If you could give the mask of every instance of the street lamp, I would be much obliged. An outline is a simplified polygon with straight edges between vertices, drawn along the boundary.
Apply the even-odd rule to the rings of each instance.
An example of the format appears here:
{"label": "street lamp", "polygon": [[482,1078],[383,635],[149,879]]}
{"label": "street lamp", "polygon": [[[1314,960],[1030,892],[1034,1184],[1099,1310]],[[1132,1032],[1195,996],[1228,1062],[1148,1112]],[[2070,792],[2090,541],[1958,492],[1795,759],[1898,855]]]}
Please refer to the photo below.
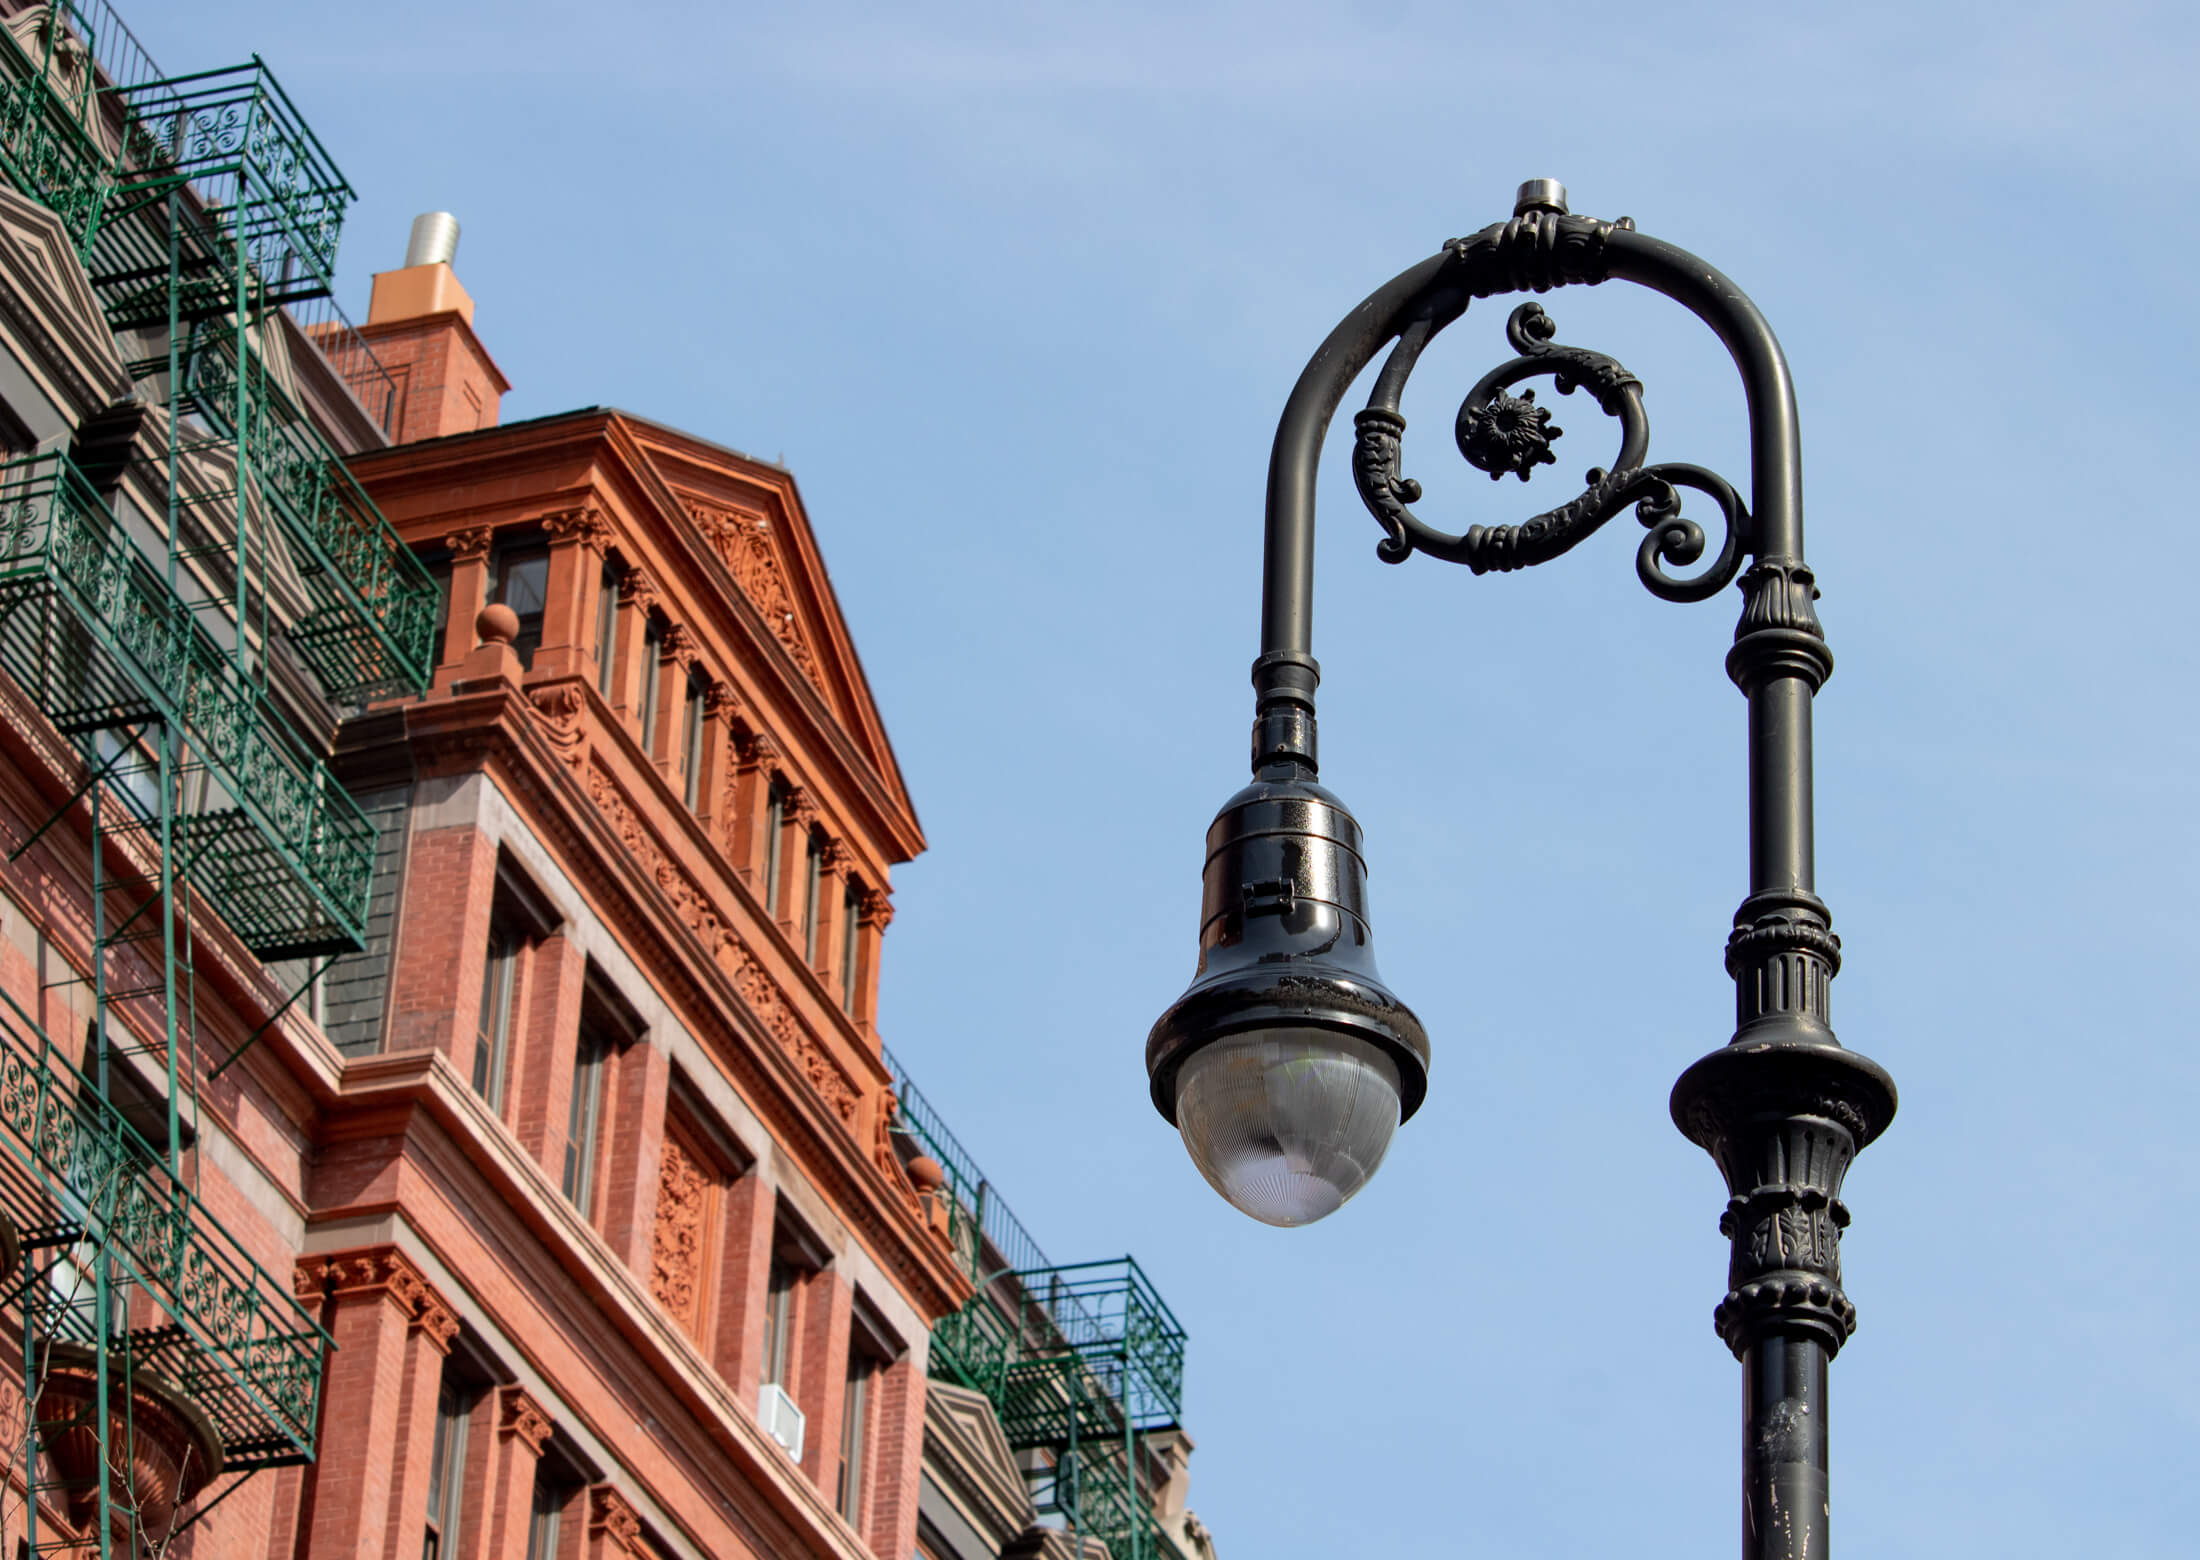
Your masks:
{"label": "street lamp", "polygon": [[[1254,662],[1253,782],[1227,802],[1208,831],[1198,973],[1148,1037],[1147,1062],[1155,1106],[1179,1128],[1200,1170],[1235,1207],[1274,1225],[1299,1225],[1331,1213],[1363,1185],[1425,1095],[1429,1045],[1419,1021],[1379,978],[1372,955],[1359,827],[1341,802],[1318,785],[1310,611],[1315,477],[1323,435],[1346,389],[1382,348],[1395,342],[1355,423],[1354,481],[1385,534],[1377,553],[1394,564],[1420,552],[1484,573],[1513,571],[1561,556],[1631,505],[1646,530],[1635,557],[1639,579],[1663,600],[1705,601],[1739,579],[1744,605],[1725,670],[1748,700],[1750,882],[1724,949],[1737,994],[1733,1039],[1684,1071],[1669,1100],[1675,1125],[1714,1158],[1730,1193],[1719,1227],[1731,1240],[1728,1288],[1713,1322],[1745,1369],[1745,1558],[1823,1560],[1827,1547],[1826,1364],[1854,1330],[1855,1310],[1839,1286],[1840,1187],[1849,1163],[1893,1118],[1897,1095],[1884,1069],[1839,1045],[1828,1021],[1828,991],[1841,960],[1828,909],[1813,891],[1811,701],[1833,668],[1803,551],[1797,411],[1784,355],[1755,305],[1725,276],[1687,252],[1616,223],[1572,215],[1555,180],[1521,185],[1512,219],[1453,242],[1375,292],[1330,333],[1301,374],[1278,425],[1268,477],[1261,656]],[[1514,308],[1506,329],[1516,356],[1477,381],[1458,411],[1454,437],[1465,459],[1495,480],[1555,462],[1550,414],[1525,382],[1548,376],[1562,394],[1584,389],[1619,426],[1619,454],[1573,500],[1519,524],[1439,533],[1411,511],[1421,487],[1402,473],[1402,391],[1422,352],[1474,299],[1621,279],[1684,305],[1723,341],[1743,378],[1752,448],[1749,499],[1705,467],[1651,462],[1641,383],[1610,356],[1557,343],[1553,320],[1534,302]],[[1723,537],[1708,563],[1706,531],[1681,511],[1684,489],[1719,509]]]}

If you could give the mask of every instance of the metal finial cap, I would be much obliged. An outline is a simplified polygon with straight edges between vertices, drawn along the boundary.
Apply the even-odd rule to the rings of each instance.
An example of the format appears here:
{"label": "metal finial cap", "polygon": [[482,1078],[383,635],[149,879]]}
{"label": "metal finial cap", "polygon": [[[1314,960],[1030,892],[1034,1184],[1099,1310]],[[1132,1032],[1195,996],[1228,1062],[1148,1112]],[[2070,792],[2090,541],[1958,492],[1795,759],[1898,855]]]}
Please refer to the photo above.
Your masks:
{"label": "metal finial cap", "polygon": [[1544,210],[1563,215],[1569,212],[1566,188],[1556,179],[1540,178],[1527,181],[1519,185],[1515,205],[1515,216],[1522,216],[1532,210]]}

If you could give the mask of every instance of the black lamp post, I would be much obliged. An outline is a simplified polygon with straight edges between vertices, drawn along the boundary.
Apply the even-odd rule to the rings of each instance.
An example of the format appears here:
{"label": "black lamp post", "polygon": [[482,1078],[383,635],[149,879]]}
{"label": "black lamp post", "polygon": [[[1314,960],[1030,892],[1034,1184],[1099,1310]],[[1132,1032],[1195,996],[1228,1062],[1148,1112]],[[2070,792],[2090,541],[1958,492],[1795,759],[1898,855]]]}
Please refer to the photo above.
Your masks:
{"label": "black lamp post", "polygon": [[[1272,1224],[1302,1224],[1334,1210],[1364,1183],[1425,1094],[1429,1046],[1418,1019],[1383,985],[1372,960],[1358,825],[1317,777],[1310,611],[1315,477],[1322,439],[1345,390],[1385,344],[1394,344],[1355,427],[1354,476],[1364,502],[1387,533],[1378,555],[1398,563],[1417,551],[1483,572],[1518,570],[1564,554],[1630,505],[1647,530],[1635,558],[1642,583],[1662,599],[1702,602],[1739,579],[1744,604],[1725,671],[1747,698],[1751,878],[1724,951],[1737,991],[1733,1039],[1683,1072],[1669,1101],[1675,1125],[1713,1156],[1731,1194],[1719,1226],[1732,1242],[1728,1288],[1713,1321],[1745,1369],[1744,1554],[1747,1560],[1822,1560],[1827,1551],[1826,1365],[1854,1329],[1855,1310],[1839,1286],[1840,1185],[1853,1156],[1889,1125],[1897,1098],[1885,1070],[1838,1045],[1827,1015],[1840,944],[1813,886],[1811,702],[1832,668],[1803,551],[1797,411],[1783,351],[1754,304],[1722,274],[1687,252],[1616,223],[1569,215],[1562,186],[1540,179],[1521,186],[1513,218],[1453,243],[1371,295],[1328,336],[1300,376],[1280,421],[1269,470],[1261,655],[1254,664],[1253,782],[1224,805],[1208,832],[1199,968],[1189,989],[1153,1028],[1146,1050],[1153,1097],[1209,1180],[1237,1207]],[[1556,343],[1553,321],[1533,302],[1514,309],[1506,330],[1517,357],[1481,378],[1462,403],[1454,431],[1463,456],[1494,479],[1552,463],[1550,414],[1520,385],[1547,375],[1561,392],[1585,389],[1621,427],[1613,466],[1591,470],[1581,495],[1522,524],[1441,534],[1412,513],[1420,485],[1402,475],[1402,391],[1423,349],[1475,299],[1616,279],[1638,283],[1685,305],[1724,342],[1743,378],[1752,441],[1749,500],[1704,467],[1645,461],[1648,439],[1640,382],[1608,356]],[[1705,530],[1682,514],[1681,489],[1700,493],[1722,512],[1723,540],[1707,565]]]}

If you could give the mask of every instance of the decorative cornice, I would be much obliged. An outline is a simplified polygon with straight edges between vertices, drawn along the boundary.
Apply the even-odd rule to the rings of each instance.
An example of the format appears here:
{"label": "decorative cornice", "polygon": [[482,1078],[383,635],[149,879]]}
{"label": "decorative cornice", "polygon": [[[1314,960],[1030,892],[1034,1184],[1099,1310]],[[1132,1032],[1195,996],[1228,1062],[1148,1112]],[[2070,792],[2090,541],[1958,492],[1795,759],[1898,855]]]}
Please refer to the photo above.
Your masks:
{"label": "decorative cornice", "polygon": [[842,1121],[853,1122],[858,1102],[857,1089],[828,1051],[796,1016],[774,982],[712,904],[708,895],[682,865],[664,852],[613,778],[598,763],[587,763],[582,773],[589,796],[626,849],[670,901],[679,919],[701,942],[715,964],[730,977],[739,995]]}
{"label": "decorative cornice", "polygon": [[[673,960],[652,977],[668,998],[694,1003],[698,1036],[735,1085],[774,1102],[772,1136],[798,1150],[819,1185],[929,1315],[948,1315],[968,1297],[968,1279],[936,1254],[922,1232],[900,1218],[891,1182],[881,1182],[862,1147],[829,1124],[849,1121],[855,1105],[832,1106],[820,1090],[800,1090],[793,1074],[809,1074],[811,1057],[787,1040],[751,995],[759,982],[785,1010],[774,981],[752,962],[744,979],[713,955],[708,979],[669,936],[668,920],[686,921],[675,896],[638,893],[664,852],[606,848],[625,839],[618,816],[587,804],[594,764],[570,769],[558,763],[537,719],[521,713],[525,700],[517,690],[501,687],[483,693],[404,706],[400,713],[417,775],[490,772],[571,874],[592,892],[618,936],[663,949]],[[601,712],[594,718],[615,748],[626,740]],[[838,1064],[820,1049],[814,1061],[829,1077],[839,1074]],[[703,930],[683,924],[700,953],[712,948]]]}
{"label": "decorative cornice", "polygon": [[439,1351],[448,1352],[459,1326],[455,1311],[411,1261],[393,1244],[301,1256],[297,1258],[293,1277],[294,1291],[302,1301],[326,1296],[342,1304],[379,1296],[405,1314],[413,1330],[426,1334]]}
{"label": "decorative cornice", "polygon": [[498,1397],[498,1429],[501,1437],[521,1440],[536,1457],[541,1454],[555,1427],[549,1415],[525,1389],[515,1384],[500,1387]]}

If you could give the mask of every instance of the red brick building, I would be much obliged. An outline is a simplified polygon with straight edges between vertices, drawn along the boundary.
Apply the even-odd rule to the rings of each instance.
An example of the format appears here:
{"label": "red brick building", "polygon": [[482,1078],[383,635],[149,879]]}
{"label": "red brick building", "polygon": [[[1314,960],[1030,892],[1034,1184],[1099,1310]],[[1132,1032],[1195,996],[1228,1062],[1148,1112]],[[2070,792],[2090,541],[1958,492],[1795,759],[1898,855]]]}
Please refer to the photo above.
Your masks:
{"label": "red brick building", "polygon": [[500,423],[505,389],[435,224],[354,328],[329,301],[335,233],[350,191],[266,66],[167,77],[106,8],[0,8],[0,935],[0,1270],[15,1372],[0,1371],[1,1541],[38,1552],[405,1560],[1071,1554],[1157,1560],[1212,1552],[1183,1503],[1182,1333],[1133,1263],[1049,1264],[885,1052],[873,1020],[893,871],[925,843],[791,474],[696,436],[608,408]]}

